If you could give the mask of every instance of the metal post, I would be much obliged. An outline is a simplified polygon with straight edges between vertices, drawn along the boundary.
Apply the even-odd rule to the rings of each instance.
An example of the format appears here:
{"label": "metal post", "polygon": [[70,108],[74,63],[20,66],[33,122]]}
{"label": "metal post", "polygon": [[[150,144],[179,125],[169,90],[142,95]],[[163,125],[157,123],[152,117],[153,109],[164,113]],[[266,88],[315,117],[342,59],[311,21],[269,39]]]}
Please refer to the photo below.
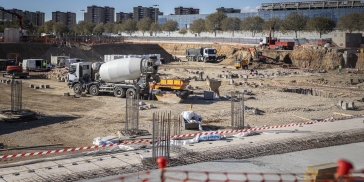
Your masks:
{"label": "metal post", "polygon": [[241,108],[242,112],[242,127],[244,130],[244,118],[245,120],[244,115],[245,110],[244,99],[244,92],[242,92],[242,110]]}

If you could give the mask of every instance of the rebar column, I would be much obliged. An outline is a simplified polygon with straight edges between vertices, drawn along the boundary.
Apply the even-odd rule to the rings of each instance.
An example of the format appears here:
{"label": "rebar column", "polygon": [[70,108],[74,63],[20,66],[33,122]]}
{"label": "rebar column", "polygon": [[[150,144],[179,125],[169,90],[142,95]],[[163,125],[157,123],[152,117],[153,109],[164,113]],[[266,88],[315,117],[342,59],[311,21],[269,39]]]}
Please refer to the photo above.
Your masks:
{"label": "rebar column", "polygon": [[22,108],[22,82],[17,80],[12,79],[11,82],[11,112],[18,113],[16,112],[21,112]]}
{"label": "rebar column", "polygon": [[152,146],[152,157],[154,162],[158,157],[162,156],[168,159],[169,159],[170,155],[170,136],[169,138],[171,131],[171,112],[167,113],[153,113],[153,117]]}
{"label": "rebar column", "polygon": [[[139,130],[139,95],[140,94],[136,94],[136,99],[135,96],[126,96],[126,108],[125,121],[125,125],[124,130],[127,132],[135,131]],[[138,91],[136,92],[138,93]]]}

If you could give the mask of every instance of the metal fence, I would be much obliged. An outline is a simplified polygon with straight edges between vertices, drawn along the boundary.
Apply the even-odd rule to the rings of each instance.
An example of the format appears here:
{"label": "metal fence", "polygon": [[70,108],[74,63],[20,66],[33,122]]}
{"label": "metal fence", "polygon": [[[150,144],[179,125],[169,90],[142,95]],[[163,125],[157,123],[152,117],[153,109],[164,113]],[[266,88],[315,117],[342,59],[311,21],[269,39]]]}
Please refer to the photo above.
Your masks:
{"label": "metal fence", "polygon": [[[195,42],[217,43],[225,43],[244,44],[259,44],[261,40],[260,39],[259,37],[254,38],[234,37],[163,37],[133,36],[126,36],[125,38],[124,36],[124,41],[135,42],[135,41],[144,42]],[[308,43],[316,43],[320,40],[330,41],[332,39],[320,39],[292,38],[281,38],[280,41],[284,41],[295,42],[296,45],[300,45]]]}

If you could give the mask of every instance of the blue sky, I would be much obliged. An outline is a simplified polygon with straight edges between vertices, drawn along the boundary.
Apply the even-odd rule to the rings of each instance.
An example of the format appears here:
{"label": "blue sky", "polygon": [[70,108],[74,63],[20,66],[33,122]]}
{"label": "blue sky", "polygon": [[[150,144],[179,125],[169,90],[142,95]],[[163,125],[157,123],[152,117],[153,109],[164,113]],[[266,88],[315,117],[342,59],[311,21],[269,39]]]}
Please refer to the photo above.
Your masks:
{"label": "blue sky", "polygon": [[14,8],[24,10],[35,12],[36,11],[40,11],[45,13],[45,20],[47,21],[51,19],[51,13],[55,11],[67,12],[67,11],[76,13],[77,21],[79,21],[82,17],[80,10],[86,10],[88,6],[94,5],[101,6],[109,6],[115,8],[115,13],[122,12],[132,12],[134,6],[144,6],[149,7],[154,4],[158,4],[161,12],[162,12],[166,15],[174,13],[174,8],[180,6],[187,7],[200,8],[200,14],[209,14],[215,12],[218,7],[234,8],[238,9],[242,9],[242,12],[249,12],[256,11],[259,6],[263,3],[278,2],[295,2],[299,0],[127,0],[58,0],[36,0],[32,1],[28,0],[1,0],[0,6],[4,7],[6,9],[10,9]]}

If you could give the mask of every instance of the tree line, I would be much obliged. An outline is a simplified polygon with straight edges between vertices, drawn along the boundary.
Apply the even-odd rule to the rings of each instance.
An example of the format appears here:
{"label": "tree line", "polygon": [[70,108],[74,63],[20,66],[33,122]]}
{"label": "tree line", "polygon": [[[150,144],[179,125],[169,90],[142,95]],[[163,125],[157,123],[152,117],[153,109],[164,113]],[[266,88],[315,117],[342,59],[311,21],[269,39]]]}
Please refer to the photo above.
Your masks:
{"label": "tree line", "polygon": [[[337,23],[330,18],[318,16],[319,17],[308,18],[301,14],[294,12],[287,15],[285,19],[271,18],[265,21],[264,19],[259,16],[254,16],[248,17],[243,20],[235,17],[227,17],[223,12],[218,12],[207,15],[206,19],[199,18],[191,23],[189,29],[183,28],[179,29],[178,32],[183,35],[187,34],[188,32],[199,35],[203,32],[207,32],[215,34],[215,38],[218,32],[231,32],[232,36],[237,32],[241,31],[250,32],[253,37],[258,33],[268,33],[271,28],[284,34],[293,32],[297,39],[297,33],[301,31],[314,32],[318,33],[320,35],[329,33],[335,30],[351,33],[355,31],[360,31],[364,30],[364,13],[353,13],[345,15],[339,19]],[[24,20],[24,26],[23,28],[34,34],[47,33],[55,33],[58,35],[76,35],[100,35],[103,33],[118,33],[123,32],[129,35],[131,35],[138,31],[140,31],[144,36],[146,32],[152,35],[165,31],[170,33],[177,30],[178,24],[176,21],[168,20],[163,24],[159,24],[158,22],[153,22],[148,16],[138,21],[131,19],[114,23],[99,24],[82,21],[70,28],[68,28],[65,24],[58,22],[57,23],[52,20],[45,22],[44,26],[35,26],[29,23],[29,20]],[[0,31],[3,31],[5,27],[14,28],[18,28],[19,26],[18,21],[7,21],[0,25]]]}

